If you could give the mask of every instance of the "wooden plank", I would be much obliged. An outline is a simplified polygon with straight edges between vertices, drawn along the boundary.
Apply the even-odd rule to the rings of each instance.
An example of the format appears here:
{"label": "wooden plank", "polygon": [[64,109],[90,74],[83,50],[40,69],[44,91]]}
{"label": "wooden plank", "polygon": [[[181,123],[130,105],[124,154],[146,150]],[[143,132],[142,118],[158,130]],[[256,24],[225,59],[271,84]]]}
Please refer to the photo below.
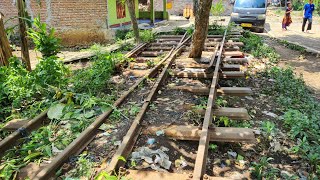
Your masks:
{"label": "wooden plank", "polygon": [[149,50],[153,51],[154,50],[160,50],[169,51],[173,48],[169,46],[150,46],[152,47],[148,47],[147,50],[148,51]]}
{"label": "wooden plank", "polygon": [[[241,42],[226,42],[224,46],[237,46],[242,47],[245,45]],[[206,41],[205,46],[214,46],[218,44],[218,42],[207,42]]]}
{"label": "wooden plank", "polygon": [[241,96],[245,96],[252,95],[253,92],[252,92],[251,88],[245,87],[221,87],[217,89],[217,93],[219,93],[219,95],[224,95]]}
{"label": "wooden plank", "polygon": [[[202,63],[200,64],[196,62],[178,62],[176,65],[176,67],[181,68],[200,68],[204,69],[209,68],[209,65],[207,64],[202,64]],[[221,68],[224,71],[240,71],[241,67],[241,65],[233,64],[223,64]],[[216,67],[214,66],[212,67],[210,68],[212,68]]]}
{"label": "wooden plank", "polygon": [[244,53],[240,51],[226,51],[222,54],[225,56],[238,57],[243,57],[244,55]]}
{"label": "wooden plank", "polygon": [[[217,89],[217,94],[220,95],[239,96],[247,96],[252,94],[252,92],[251,88],[239,87],[222,87]],[[171,89],[184,91],[194,93],[198,95],[209,95],[209,89],[208,87],[204,87],[180,86],[170,86],[169,88]]]}
{"label": "wooden plank", "polygon": [[139,56],[150,57],[157,57],[161,55],[163,55],[164,52],[160,52],[148,51],[144,51],[140,53]]}
{"label": "wooden plank", "polygon": [[221,108],[215,109],[213,115],[219,117],[227,117],[233,120],[249,120],[250,118],[250,117],[247,110],[244,108],[231,108],[223,107]]}
{"label": "wooden plank", "polygon": [[152,43],[149,45],[154,46],[175,46],[179,44],[178,42],[163,42],[161,43]]}
{"label": "wooden plank", "polygon": [[126,177],[127,179],[140,180],[178,180],[189,180],[193,177],[186,174],[171,173],[159,172],[152,171],[136,170],[128,170],[128,174]]}
{"label": "wooden plank", "polygon": [[[248,128],[243,128],[221,127],[215,127],[213,128],[209,128],[208,131],[209,141],[214,142],[237,142],[254,143],[256,142],[255,135],[253,130]],[[143,134],[148,135],[155,135],[157,131],[161,130],[165,131],[164,132],[165,137],[172,139],[181,140],[195,141],[199,141],[200,137],[201,131],[198,126],[194,126],[188,125],[189,126],[181,125],[171,125],[167,126],[163,125],[164,126],[149,126],[145,128],[142,132]]]}
{"label": "wooden plank", "polygon": [[189,62],[200,63],[204,63],[208,64],[210,61],[210,57],[203,57],[199,58],[178,58],[174,61],[179,62]]}
{"label": "wooden plank", "polygon": [[[208,73],[201,72],[195,73],[192,72],[174,71],[172,75],[175,77],[184,78],[198,78],[209,79],[213,77],[213,73],[208,74]],[[243,72],[221,72],[223,73],[219,73],[220,77],[220,78],[225,79],[229,79],[240,78],[245,77],[245,73]]]}
{"label": "wooden plank", "polygon": [[237,63],[241,64],[248,63],[249,62],[247,58],[235,58],[227,57],[223,59],[222,62],[233,63]]}

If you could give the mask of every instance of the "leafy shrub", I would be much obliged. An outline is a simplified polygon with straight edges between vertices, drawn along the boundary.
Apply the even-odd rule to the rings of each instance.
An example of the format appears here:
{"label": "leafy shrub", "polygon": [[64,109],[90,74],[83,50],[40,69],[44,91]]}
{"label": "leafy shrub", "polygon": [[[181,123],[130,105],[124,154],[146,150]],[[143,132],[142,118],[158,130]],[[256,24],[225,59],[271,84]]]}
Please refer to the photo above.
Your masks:
{"label": "leafy shrub", "polygon": [[114,71],[115,65],[116,63],[121,61],[125,59],[122,54],[118,53],[116,54],[101,54],[95,57],[93,65],[90,68],[78,70],[74,75],[73,79],[72,80],[75,92],[81,93],[84,92],[90,92],[95,94],[105,89],[106,89],[108,81]]}
{"label": "leafy shrub", "polygon": [[[151,31],[153,30],[140,30],[139,33],[140,37],[143,42],[150,42],[156,39],[156,34]],[[130,31],[130,32],[126,34],[126,39],[133,38],[134,36],[134,35],[133,31]]]}
{"label": "leafy shrub", "polygon": [[212,23],[214,24],[208,26],[208,35],[224,35],[224,33],[226,29],[223,27],[215,23]]}
{"label": "leafy shrub", "polygon": [[210,10],[213,15],[216,16],[220,16],[225,10],[223,2],[223,0],[219,0],[218,2],[212,5],[211,10]]}
{"label": "leafy shrub", "polygon": [[251,32],[247,31],[244,31],[246,32],[242,35],[244,36],[240,38],[240,41],[244,43],[244,47],[242,47],[242,50],[246,52],[250,53],[254,56],[258,58],[268,58],[271,63],[276,63],[279,61],[280,57],[281,56],[277,53],[276,53],[274,49],[266,44],[263,44],[262,38],[260,36],[253,34]]}
{"label": "leafy shrub", "polygon": [[43,97],[48,96],[53,96],[55,92],[51,92],[52,87],[58,87],[58,88],[66,86],[67,82],[66,76],[69,70],[59,61],[54,57],[50,57],[42,60],[36,67],[34,71],[28,72],[22,63],[18,58],[14,57],[9,59],[9,66],[0,67],[0,87],[1,85],[0,94],[0,117],[3,118],[7,117],[12,109],[16,109],[27,105],[35,100],[39,100]]}
{"label": "leafy shrub", "polygon": [[47,27],[45,23],[41,23],[39,15],[38,17],[34,19],[33,25],[35,26],[35,29],[30,28],[28,32],[29,37],[32,39],[35,45],[36,50],[40,51],[43,57],[47,57],[54,56],[58,54],[61,47],[60,44],[60,40],[54,36],[55,31],[54,28],[51,28],[48,33],[47,31]]}
{"label": "leafy shrub", "polygon": [[127,34],[130,33],[134,33],[129,29],[118,29],[120,30],[116,30],[115,35],[116,39],[120,39],[123,40],[127,38]]}
{"label": "leafy shrub", "polygon": [[289,131],[289,136],[293,139],[298,141],[298,145],[292,148],[292,151],[299,154],[303,158],[308,161],[311,166],[311,170],[319,176],[320,174],[320,126],[319,122],[320,118],[320,103],[316,101],[306,87],[302,77],[296,78],[292,68],[282,69],[278,67],[272,67],[267,73],[267,77],[275,80],[273,86],[269,86],[268,91],[270,95],[277,97],[277,102],[281,105],[285,112],[283,118],[283,122],[285,126]]}
{"label": "leafy shrub", "polygon": [[185,35],[183,34],[187,31],[186,30],[180,27],[177,27],[173,29],[173,34],[176,35]]}

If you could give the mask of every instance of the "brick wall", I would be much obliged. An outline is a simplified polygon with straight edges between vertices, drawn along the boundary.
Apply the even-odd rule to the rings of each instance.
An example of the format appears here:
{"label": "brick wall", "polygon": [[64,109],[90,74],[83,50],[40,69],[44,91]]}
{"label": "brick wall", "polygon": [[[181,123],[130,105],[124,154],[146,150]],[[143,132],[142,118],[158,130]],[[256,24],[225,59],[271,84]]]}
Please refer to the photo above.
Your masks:
{"label": "brick wall", "polygon": [[[169,14],[176,15],[183,15],[183,10],[186,6],[190,5],[192,9],[193,7],[193,0],[173,0],[172,4],[172,8],[167,10]],[[225,15],[230,15],[230,14],[232,11],[233,6],[230,4],[230,0],[223,0],[223,5],[224,3],[225,12],[222,14]],[[154,0],[155,2],[155,7],[156,11],[163,11],[163,1],[161,0]],[[220,1],[218,0],[213,0],[213,4],[214,4]]]}
{"label": "brick wall", "polygon": [[[36,2],[36,0],[26,0],[26,7],[30,16],[35,18],[40,12],[41,19],[45,22],[50,26],[56,28],[56,32],[62,39],[63,45],[78,45],[90,43],[95,42],[103,43],[112,40],[112,33],[107,27],[107,0],[41,0],[41,8]],[[17,9],[15,5],[15,0],[0,0],[0,10],[5,16],[5,18],[9,18],[17,15]],[[12,21],[5,26],[9,26],[16,23],[18,21]]]}

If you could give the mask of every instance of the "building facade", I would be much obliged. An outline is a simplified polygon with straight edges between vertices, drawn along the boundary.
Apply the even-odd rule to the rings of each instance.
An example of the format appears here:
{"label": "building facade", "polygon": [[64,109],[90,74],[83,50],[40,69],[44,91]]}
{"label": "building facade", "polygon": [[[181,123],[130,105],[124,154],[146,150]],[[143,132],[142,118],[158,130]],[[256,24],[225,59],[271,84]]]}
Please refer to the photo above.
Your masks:
{"label": "building facade", "polygon": [[[100,43],[106,43],[113,39],[113,31],[109,28],[125,25],[130,23],[130,18],[128,10],[126,6],[120,3],[120,0],[41,0],[41,4],[39,5],[36,0],[25,0],[26,8],[29,16],[33,18],[40,15],[43,22],[45,22],[51,27],[55,28],[58,36],[62,39],[62,43],[67,46],[89,44],[93,42]],[[14,17],[18,15],[16,4],[16,0],[0,0],[0,10],[4,15],[6,20],[7,19]],[[4,25],[7,27],[13,26],[17,24],[17,18],[9,21]],[[136,7],[136,16],[139,17],[139,11]],[[138,0],[135,0],[135,6],[138,7]]]}

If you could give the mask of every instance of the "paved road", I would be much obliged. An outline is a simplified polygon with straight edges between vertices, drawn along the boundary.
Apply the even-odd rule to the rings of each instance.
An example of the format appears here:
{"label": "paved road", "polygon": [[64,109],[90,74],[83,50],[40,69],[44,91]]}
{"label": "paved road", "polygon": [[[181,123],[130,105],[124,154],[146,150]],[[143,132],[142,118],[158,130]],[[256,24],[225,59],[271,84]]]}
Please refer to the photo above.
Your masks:
{"label": "paved road", "polygon": [[302,24],[302,19],[300,18],[293,18],[293,22],[288,29],[288,31],[282,31],[281,22],[281,17],[268,17],[266,23],[265,28],[268,32],[268,34],[274,37],[289,41],[309,48],[320,52],[320,26],[319,22],[317,22],[318,19],[314,20],[313,26],[310,34],[308,33],[303,33],[301,28]]}

